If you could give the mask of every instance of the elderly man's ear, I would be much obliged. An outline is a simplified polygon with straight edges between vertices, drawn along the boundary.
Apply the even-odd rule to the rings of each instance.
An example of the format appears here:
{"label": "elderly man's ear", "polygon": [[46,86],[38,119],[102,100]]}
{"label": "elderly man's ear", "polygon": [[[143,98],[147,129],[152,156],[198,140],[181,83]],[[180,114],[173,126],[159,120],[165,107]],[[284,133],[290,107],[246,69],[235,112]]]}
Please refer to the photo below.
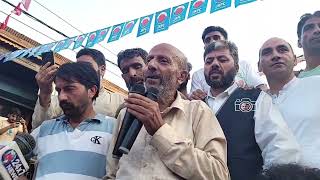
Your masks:
{"label": "elderly man's ear", "polygon": [[180,71],[180,72],[178,76],[178,81],[179,85],[180,85],[187,80],[189,76],[189,72],[185,70],[184,70]]}

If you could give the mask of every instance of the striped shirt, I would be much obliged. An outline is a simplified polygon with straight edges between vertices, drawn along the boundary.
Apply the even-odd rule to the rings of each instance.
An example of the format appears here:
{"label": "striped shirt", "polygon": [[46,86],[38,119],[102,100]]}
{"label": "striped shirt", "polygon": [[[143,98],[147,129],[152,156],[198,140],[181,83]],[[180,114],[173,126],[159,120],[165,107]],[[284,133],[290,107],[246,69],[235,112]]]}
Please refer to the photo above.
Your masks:
{"label": "striped shirt", "polygon": [[97,114],[95,118],[86,120],[80,123],[78,127],[74,128],[70,125],[65,115],[55,119],[44,121],[41,126],[34,130],[31,134],[35,139],[37,143],[35,150],[35,153],[38,157],[39,162],[37,170],[36,179],[45,180],[64,180],[62,179],[92,180],[101,179],[106,173],[106,157],[108,148],[111,141],[114,123],[114,118]]}

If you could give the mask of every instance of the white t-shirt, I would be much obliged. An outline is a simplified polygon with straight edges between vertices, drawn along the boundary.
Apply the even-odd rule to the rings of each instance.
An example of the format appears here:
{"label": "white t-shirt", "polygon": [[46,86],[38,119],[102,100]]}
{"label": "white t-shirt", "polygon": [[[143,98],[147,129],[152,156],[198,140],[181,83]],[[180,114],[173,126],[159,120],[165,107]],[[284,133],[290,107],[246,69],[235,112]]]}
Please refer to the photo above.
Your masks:
{"label": "white t-shirt", "polygon": [[[239,61],[239,70],[235,78],[236,83],[237,82],[241,80],[242,80],[250,87],[256,87],[262,84],[267,84],[266,80],[263,79],[258,73],[254,71],[250,64],[246,61]],[[202,68],[197,71],[193,73],[191,85],[191,89],[190,91],[191,93],[196,90],[199,89],[205,92],[208,92],[210,89],[210,87],[207,83],[205,79],[204,72],[204,68]]]}

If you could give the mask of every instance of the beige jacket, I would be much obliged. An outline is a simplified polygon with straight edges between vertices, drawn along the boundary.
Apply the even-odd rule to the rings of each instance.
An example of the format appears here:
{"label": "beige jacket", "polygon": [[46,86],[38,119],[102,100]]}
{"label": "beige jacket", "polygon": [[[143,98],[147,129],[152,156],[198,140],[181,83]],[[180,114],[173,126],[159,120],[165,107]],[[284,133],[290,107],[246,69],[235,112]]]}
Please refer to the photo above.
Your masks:
{"label": "beige jacket", "polygon": [[202,180],[229,180],[229,174],[226,163],[227,150],[225,137],[221,128],[214,114],[204,102],[200,101],[195,101],[183,100],[179,94],[171,106],[166,109],[161,114],[166,123],[151,137],[143,126],[131,150],[128,155],[123,155],[120,160],[112,158],[112,153],[121,122],[125,113],[125,109],[121,110],[113,135],[113,140],[109,150],[107,175],[104,179],[139,180],[149,180],[153,179],[162,180],[185,179]]}

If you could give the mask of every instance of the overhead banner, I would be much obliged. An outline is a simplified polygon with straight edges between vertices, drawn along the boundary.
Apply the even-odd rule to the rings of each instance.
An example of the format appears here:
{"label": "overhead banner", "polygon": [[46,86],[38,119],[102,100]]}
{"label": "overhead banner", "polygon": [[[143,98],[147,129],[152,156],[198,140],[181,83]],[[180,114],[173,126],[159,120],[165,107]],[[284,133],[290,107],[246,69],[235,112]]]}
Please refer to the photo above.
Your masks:
{"label": "overhead banner", "polygon": [[[153,23],[153,32],[158,33],[169,30],[170,26],[181,22],[185,20],[204,13],[207,11],[208,3],[209,0],[193,0],[188,2],[172,7],[144,16],[130,20],[126,21],[122,23],[111,26],[73,37],[69,38],[59,41],[50,43],[29,49],[21,50],[3,55],[1,55],[2,59],[2,62],[10,61],[16,58],[23,57],[40,56],[43,52],[47,52],[51,50],[55,52],[59,52],[65,49],[76,49],[82,47],[90,48],[99,43],[104,41],[108,35],[107,44],[118,40],[125,36],[130,35],[133,31],[137,24],[138,27],[136,37],[139,37],[149,33]],[[211,0],[211,4],[210,13],[212,13],[231,7],[231,0]],[[235,7],[257,1],[255,0],[235,0]]]}
{"label": "overhead banner", "polygon": [[151,26],[151,24],[154,14],[150,14],[152,15],[145,16],[140,18],[138,30],[137,37],[144,35],[148,33],[149,33]]}
{"label": "overhead banner", "polygon": [[172,25],[183,21],[184,20],[185,20],[187,12],[189,6],[189,2],[173,7],[171,12],[170,25]]}
{"label": "overhead banner", "polygon": [[231,0],[212,0],[211,3],[211,8],[210,13],[213,13],[217,11],[225,9],[231,7]]}
{"label": "overhead banner", "polygon": [[163,31],[168,30],[170,25],[170,16],[171,8],[168,8],[168,9],[161,11],[157,12],[155,15],[156,18],[154,28],[154,33],[157,33]]}
{"label": "overhead banner", "polygon": [[253,2],[257,1],[255,0],[235,0],[235,6],[236,8],[241,5],[247,4]]}

